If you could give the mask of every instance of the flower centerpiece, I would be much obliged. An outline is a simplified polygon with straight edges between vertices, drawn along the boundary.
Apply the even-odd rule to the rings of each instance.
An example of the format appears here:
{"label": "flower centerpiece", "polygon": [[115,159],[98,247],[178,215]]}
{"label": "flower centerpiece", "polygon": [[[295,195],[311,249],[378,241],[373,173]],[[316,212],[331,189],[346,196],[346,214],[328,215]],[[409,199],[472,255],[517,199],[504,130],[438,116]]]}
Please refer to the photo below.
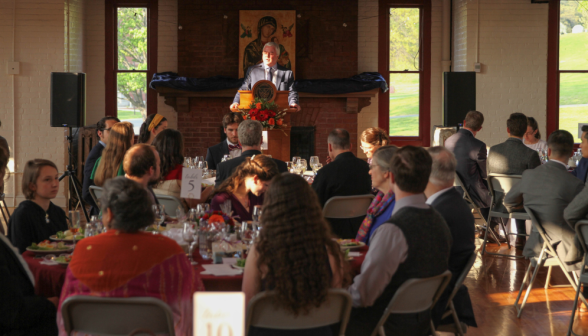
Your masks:
{"label": "flower centerpiece", "polygon": [[288,109],[279,110],[277,105],[274,101],[270,102],[263,98],[256,97],[251,103],[249,110],[238,109],[242,114],[244,119],[256,120],[260,122],[264,128],[271,129],[280,129],[286,126],[283,122]]}
{"label": "flower centerpiece", "polygon": [[215,230],[220,231],[224,225],[230,225],[232,232],[235,224],[234,219],[220,211],[209,211],[204,214],[200,220],[204,220],[208,222],[209,228],[210,231]]}

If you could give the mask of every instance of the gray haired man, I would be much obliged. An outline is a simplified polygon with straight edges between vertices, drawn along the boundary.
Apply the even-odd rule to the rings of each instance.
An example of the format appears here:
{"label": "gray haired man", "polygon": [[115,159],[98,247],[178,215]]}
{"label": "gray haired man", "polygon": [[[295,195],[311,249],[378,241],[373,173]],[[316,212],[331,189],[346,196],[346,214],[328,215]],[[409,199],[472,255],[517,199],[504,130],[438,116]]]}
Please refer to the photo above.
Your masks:
{"label": "gray haired man", "polygon": [[[271,80],[279,91],[289,91],[288,100],[290,107],[300,111],[300,107],[298,104],[298,94],[293,87],[294,81],[294,77],[292,71],[283,67],[278,64],[279,52],[280,48],[278,44],[274,42],[269,42],[264,45],[262,56],[263,63],[248,67],[245,78],[240,90],[251,90],[255,83],[261,80]],[[238,91],[230,108],[233,110],[239,108],[240,99],[240,95]]]}

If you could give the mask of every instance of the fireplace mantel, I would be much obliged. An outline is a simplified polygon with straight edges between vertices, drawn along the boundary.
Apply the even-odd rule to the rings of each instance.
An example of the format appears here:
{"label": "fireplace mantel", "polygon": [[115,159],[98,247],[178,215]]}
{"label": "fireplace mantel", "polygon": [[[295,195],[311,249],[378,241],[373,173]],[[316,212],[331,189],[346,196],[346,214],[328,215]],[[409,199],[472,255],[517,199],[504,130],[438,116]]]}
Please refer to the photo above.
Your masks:
{"label": "fireplace mantel", "polygon": [[[237,89],[230,89],[213,91],[199,92],[188,91],[162,87],[156,89],[160,96],[165,97],[165,103],[173,108],[178,112],[189,112],[190,106],[190,99],[223,98],[234,98]],[[299,92],[299,96],[301,100],[308,98],[337,98],[346,99],[346,108],[345,112],[351,114],[358,114],[364,107],[369,106],[371,102],[371,98],[375,97],[379,89],[376,88],[368,91],[360,92],[355,92],[343,94],[320,94]]]}

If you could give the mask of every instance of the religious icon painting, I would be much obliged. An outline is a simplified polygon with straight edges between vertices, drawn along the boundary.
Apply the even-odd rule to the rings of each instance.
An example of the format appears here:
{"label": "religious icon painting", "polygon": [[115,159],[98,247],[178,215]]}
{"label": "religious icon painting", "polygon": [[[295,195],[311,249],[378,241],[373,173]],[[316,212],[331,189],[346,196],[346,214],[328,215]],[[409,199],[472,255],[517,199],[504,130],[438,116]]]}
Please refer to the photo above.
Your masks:
{"label": "religious icon painting", "polygon": [[296,11],[292,10],[240,10],[239,55],[239,77],[243,78],[248,67],[261,63],[263,47],[267,42],[276,42],[280,47],[278,64],[283,67],[290,70],[295,71],[295,61]]}

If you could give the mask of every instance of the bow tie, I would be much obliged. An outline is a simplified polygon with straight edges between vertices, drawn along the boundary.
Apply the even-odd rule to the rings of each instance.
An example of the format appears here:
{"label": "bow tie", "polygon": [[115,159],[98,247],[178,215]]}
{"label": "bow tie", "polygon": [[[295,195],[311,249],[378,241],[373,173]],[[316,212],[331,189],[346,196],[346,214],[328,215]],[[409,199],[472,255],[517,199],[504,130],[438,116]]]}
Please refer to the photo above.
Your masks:
{"label": "bow tie", "polygon": [[229,151],[232,151],[238,149],[242,149],[241,145],[239,144],[235,145],[229,144],[228,147],[229,147]]}

